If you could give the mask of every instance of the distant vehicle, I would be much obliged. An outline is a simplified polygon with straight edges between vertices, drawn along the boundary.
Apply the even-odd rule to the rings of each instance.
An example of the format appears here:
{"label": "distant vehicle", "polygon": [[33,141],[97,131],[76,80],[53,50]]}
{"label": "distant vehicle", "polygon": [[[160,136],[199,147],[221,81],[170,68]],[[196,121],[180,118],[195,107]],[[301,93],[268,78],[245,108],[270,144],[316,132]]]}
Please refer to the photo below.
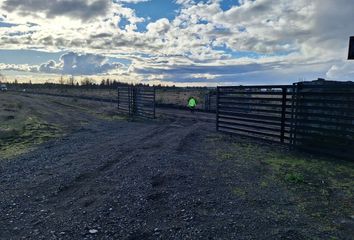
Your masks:
{"label": "distant vehicle", "polygon": [[1,84],[0,87],[0,91],[7,91],[8,90],[6,85],[5,84]]}

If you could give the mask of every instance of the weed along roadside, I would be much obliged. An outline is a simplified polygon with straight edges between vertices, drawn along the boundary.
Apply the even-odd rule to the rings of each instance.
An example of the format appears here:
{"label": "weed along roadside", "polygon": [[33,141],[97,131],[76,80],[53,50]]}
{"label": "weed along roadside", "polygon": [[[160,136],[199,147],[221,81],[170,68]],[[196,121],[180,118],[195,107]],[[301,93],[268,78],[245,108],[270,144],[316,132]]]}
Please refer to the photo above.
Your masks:
{"label": "weed along roadside", "polygon": [[[294,204],[305,215],[320,224],[319,229],[335,239],[338,238],[333,234],[337,231],[343,231],[345,236],[353,236],[354,190],[354,163],[350,161],[336,159],[286,150],[280,150],[270,146],[265,146],[261,143],[249,143],[237,142],[233,151],[240,159],[245,158],[249,161],[255,161],[263,167],[262,174],[260,181],[260,188],[266,188],[273,186],[275,181],[290,191],[289,204]],[[243,192],[237,188],[233,190],[238,194],[243,194]],[[249,159],[254,157],[257,159]]]}
{"label": "weed along roadside", "polygon": [[23,96],[12,95],[10,94],[0,95],[0,118],[1,122],[0,129],[0,159],[10,159],[35,149],[43,143],[60,138],[84,126],[93,119],[105,121],[115,121],[124,120],[125,117],[117,114],[113,107],[108,104],[103,105],[97,104],[93,105],[101,108],[96,107],[92,110],[92,104],[89,104],[82,100],[65,100],[54,98],[49,98],[43,97],[35,98]]}
{"label": "weed along roadside", "polygon": [[11,127],[5,128],[0,130],[0,150],[1,148],[0,158],[11,158],[29,151],[38,145],[52,139],[59,137],[63,135],[62,129],[57,125],[49,124],[34,117],[28,117],[25,121],[20,124],[16,124],[16,127],[12,128]]}

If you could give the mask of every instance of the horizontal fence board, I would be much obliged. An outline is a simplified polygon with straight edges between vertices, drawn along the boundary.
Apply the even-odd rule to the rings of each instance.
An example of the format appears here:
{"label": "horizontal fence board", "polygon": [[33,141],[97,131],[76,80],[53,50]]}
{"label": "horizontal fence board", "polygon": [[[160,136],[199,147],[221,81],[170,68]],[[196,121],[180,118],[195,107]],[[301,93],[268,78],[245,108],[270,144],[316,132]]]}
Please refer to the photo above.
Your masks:
{"label": "horizontal fence board", "polygon": [[[219,118],[227,119],[232,120],[243,121],[253,123],[258,123],[268,125],[278,126],[280,125],[280,121],[270,121],[257,119],[251,118],[246,118],[231,116],[219,114]],[[289,123],[285,123],[284,125],[289,128],[292,125]]]}
{"label": "horizontal fence board", "polygon": [[[220,97],[220,100],[224,99],[235,100],[243,100],[258,101],[275,102],[280,102],[283,100],[280,98],[269,98],[261,97],[263,98],[257,97],[240,97],[226,96],[222,96],[224,97]],[[287,102],[291,102],[291,99],[289,98],[286,99]]]}
{"label": "horizontal fence board", "polygon": [[[224,110],[233,109],[237,110],[241,110],[251,112],[267,113],[278,114],[282,114],[282,111],[280,110],[268,110],[262,109],[250,108],[246,108],[235,106],[225,105],[219,104],[218,106],[221,111]],[[289,111],[287,111],[286,114],[291,114],[291,112]]]}
{"label": "horizontal fence board", "polygon": [[350,116],[345,115],[341,115],[337,114],[338,115],[330,114],[319,113],[309,112],[302,112],[301,111],[297,112],[297,114],[299,117],[300,118],[318,118],[332,120],[334,119],[339,121],[350,120],[348,121],[354,120],[354,115]]}
{"label": "horizontal fence board", "polygon": [[281,97],[283,93],[281,92],[283,91],[271,92],[266,92],[268,91],[260,92],[253,91],[249,92],[238,92],[228,91],[230,92],[224,91],[226,92],[221,92],[220,91],[219,96],[225,96],[232,95],[230,96],[237,95],[268,95],[272,95],[277,97]]}
{"label": "horizontal fence board", "polygon": [[[306,91],[304,92],[300,92],[297,94],[304,96],[309,96],[313,95],[317,96],[321,95],[322,96],[328,97],[328,95],[340,95],[338,96],[343,97],[343,95],[349,95],[344,97],[349,97],[350,95],[352,99],[353,98],[354,92],[348,91],[332,92],[333,91],[316,92],[312,91],[306,92]],[[330,96],[333,97],[335,96]]]}
{"label": "horizontal fence board", "polygon": [[305,102],[306,100],[307,104],[313,103],[326,104],[336,104],[341,105],[348,104],[352,105],[354,104],[354,100],[345,100],[345,101],[338,99],[325,99],[311,98],[308,98],[304,99],[298,99],[299,103],[304,102]]}
{"label": "horizontal fence board", "polygon": [[237,124],[237,126],[247,127],[253,129],[269,130],[267,131],[272,132],[279,133],[280,129],[280,125],[278,128],[274,128],[264,125],[254,125],[256,124],[250,125],[245,123],[237,122],[231,122],[221,118],[219,121],[219,123],[231,125],[233,125]]}
{"label": "horizontal fence board", "polygon": [[[265,141],[269,141],[277,143],[280,143],[278,139],[266,136],[252,135],[249,134],[236,131],[233,130],[220,128],[219,131],[224,133],[238,136],[247,138],[251,138],[256,140]],[[289,139],[288,138],[284,138],[285,142],[288,143],[289,141]]]}
{"label": "horizontal fence board", "polygon": [[255,129],[240,128],[233,125],[220,124],[219,127],[220,128],[224,128],[232,130],[236,130],[241,132],[250,133],[257,135],[261,135],[268,136],[272,137],[279,138],[279,136],[280,135],[269,132],[262,132],[254,130]]}
{"label": "horizontal fence board", "polygon": [[[354,124],[351,128],[347,127],[343,127],[337,126],[336,125],[337,129],[328,127],[325,128],[327,132],[331,132],[336,133],[336,132],[346,134],[354,134]],[[324,127],[323,126],[305,125],[298,125],[297,127],[298,131],[319,131],[323,132],[324,131]],[[343,129],[338,129],[338,128],[342,128]],[[343,130],[344,129],[346,130]]]}
{"label": "horizontal fence board", "polygon": [[322,120],[318,120],[304,119],[300,119],[301,123],[298,123],[297,126],[301,126],[306,124],[317,125],[321,125],[325,127],[328,126],[334,126],[351,127],[349,128],[353,127],[353,124],[351,123],[343,123],[343,122],[339,124],[338,122]]}
{"label": "horizontal fence board", "polygon": [[250,86],[220,86],[218,87],[221,92],[224,89],[246,89],[250,88],[248,89],[255,88],[266,88],[264,89],[273,88],[293,88],[293,85],[254,85]]}
{"label": "horizontal fence board", "polygon": [[238,112],[232,111],[225,111],[223,110],[218,112],[221,114],[232,116],[239,116],[253,118],[261,119],[266,120],[281,121],[281,117],[279,116],[271,116],[267,115],[253,114]]}
{"label": "horizontal fence board", "polygon": [[[278,108],[282,108],[282,105],[280,101],[279,102],[278,104],[272,104],[260,103],[248,102],[230,101],[225,101],[221,99],[220,98],[219,104],[224,104],[241,105],[256,106],[263,107]],[[291,104],[287,104],[285,105],[289,108],[291,108]]]}
{"label": "horizontal fence board", "polygon": [[302,105],[302,107],[301,108],[305,110],[315,110],[320,111],[318,110],[327,111],[344,112],[350,112],[354,111],[354,104],[351,106],[327,106],[309,105]]}
{"label": "horizontal fence board", "polygon": [[263,138],[266,136],[273,140],[301,146],[311,145],[316,140],[319,148],[331,149],[328,151],[333,153],[342,148],[349,154],[348,147],[354,149],[354,84],[329,84],[325,86],[319,85],[309,85],[301,83],[291,85],[262,85],[229,87],[229,86],[218,87],[217,92],[217,107],[216,111],[217,115],[217,127],[220,131],[247,136]]}

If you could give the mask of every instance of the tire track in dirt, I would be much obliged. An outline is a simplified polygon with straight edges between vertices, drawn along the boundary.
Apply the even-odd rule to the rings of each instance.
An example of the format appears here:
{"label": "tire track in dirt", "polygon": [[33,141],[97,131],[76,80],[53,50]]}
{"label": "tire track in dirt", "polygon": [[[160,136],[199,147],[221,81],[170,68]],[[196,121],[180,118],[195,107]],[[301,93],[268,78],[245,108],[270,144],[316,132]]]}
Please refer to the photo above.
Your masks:
{"label": "tire track in dirt", "polygon": [[132,159],[132,153],[144,155],[150,157],[157,154],[161,154],[161,148],[166,150],[171,148],[175,144],[174,151],[177,151],[180,146],[190,134],[189,131],[194,128],[194,123],[186,130],[188,133],[175,141],[171,141],[171,137],[178,136],[177,131],[171,132],[176,128],[170,126],[180,121],[178,119],[172,123],[162,126],[155,127],[145,136],[139,136],[116,146],[119,152],[114,152],[114,158],[105,162],[105,163],[90,171],[81,173],[68,183],[60,187],[58,191],[52,196],[56,198],[64,197],[72,194],[84,186],[90,186],[93,181],[107,174],[105,173],[111,170],[116,164],[129,163]]}

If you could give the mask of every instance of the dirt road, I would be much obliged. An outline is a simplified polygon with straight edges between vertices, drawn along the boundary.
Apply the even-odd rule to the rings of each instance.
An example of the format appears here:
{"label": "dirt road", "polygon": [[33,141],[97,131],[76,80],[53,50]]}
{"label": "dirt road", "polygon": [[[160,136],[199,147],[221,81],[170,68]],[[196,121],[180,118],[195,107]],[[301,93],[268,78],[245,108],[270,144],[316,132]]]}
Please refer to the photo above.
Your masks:
{"label": "dirt road", "polygon": [[[229,158],[226,151],[230,144],[228,137],[215,133],[213,122],[209,121],[207,116],[197,113],[193,116],[170,113],[161,120],[151,121],[109,121],[81,115],[76,117],[85,118],[86,124],[76,128],[66,136],[43,144],[35,150],[13,159],[0,162],[0,239],[194,239],[313,239],[327,237],[326,233],[320,231],[317,223],[304,215],[293,202],[291,194],[280,184],[274,182],[265,188],[260,185],[265,169],[256,153],[249,159],[239,156],[232,156],[233,161],[220,161],[220,156],[225,159]],[[241,144],[248,144],[243,140],[239,140]],[[269,147],[264,151],[271,151]],[[77,110],[71,113],[78,114]]]}

